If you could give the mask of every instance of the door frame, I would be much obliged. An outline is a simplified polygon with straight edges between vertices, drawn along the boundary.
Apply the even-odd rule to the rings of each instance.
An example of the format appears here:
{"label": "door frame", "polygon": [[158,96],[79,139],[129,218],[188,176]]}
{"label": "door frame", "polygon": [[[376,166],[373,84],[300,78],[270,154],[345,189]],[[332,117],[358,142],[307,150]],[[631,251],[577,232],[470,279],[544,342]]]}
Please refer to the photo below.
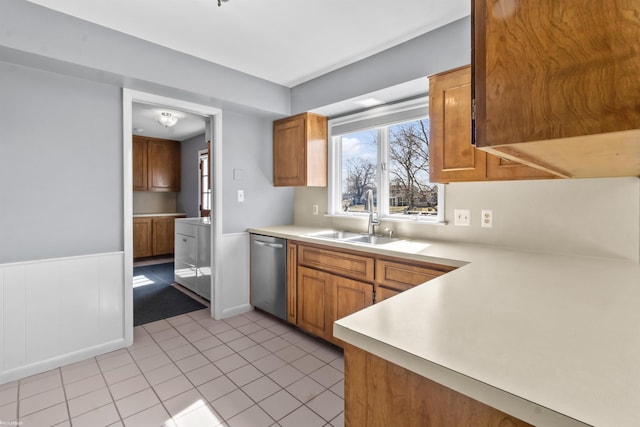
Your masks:
{"label": "door frame", "polygon": [[209,117],[213,129],[211,142],[212,146],[211,154],[214,159],[209,159],[210,175],[212,179],[211,256],[211,278],[212,282],[210,316],[217,319],[221,318],[222,312],[222,286],[220,265],[222,236],[222,193],[221,189],[222,177],[222,110],[214,107],[129,89],[123,87],[123,186],[124,198],[123,202],[124,272],[124,335],[127,347],[133,343],[133,223],[132,130],[132,111],[134,102],[160,105]]}

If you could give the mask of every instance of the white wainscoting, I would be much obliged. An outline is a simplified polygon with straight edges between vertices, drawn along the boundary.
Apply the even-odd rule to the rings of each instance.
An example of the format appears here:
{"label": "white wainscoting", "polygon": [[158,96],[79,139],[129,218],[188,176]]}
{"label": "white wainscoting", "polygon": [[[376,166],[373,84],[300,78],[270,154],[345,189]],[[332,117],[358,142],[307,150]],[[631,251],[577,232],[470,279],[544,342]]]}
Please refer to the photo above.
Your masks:
{"label": "white wainscoting", "polygon": [[125,346],[124,333],[124,265],[122,252],[109,253],[7,264],[0,265],[0,363],[0,384],[108,352]]}
{"label": "white wainscoting", "polygon": [[[253,308],[250,304],[249,263],[249,254],[250,242],[249,233],[232,233],[223,235],[222,244],[221,270],[222,288],[222,318],[226,318],[234,315],[252,310]],[[215,298],[219,298],[216,294]]]}

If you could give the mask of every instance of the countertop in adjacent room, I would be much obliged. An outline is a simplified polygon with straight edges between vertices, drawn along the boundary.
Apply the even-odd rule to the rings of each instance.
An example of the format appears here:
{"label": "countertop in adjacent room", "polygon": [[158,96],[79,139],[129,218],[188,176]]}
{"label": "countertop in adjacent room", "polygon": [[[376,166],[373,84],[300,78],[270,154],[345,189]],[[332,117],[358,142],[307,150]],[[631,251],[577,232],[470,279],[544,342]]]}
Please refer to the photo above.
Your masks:
{"label": "countertop in adjacent room", "polygon": [[175,217],[182,216],[186,216],[186,214],[184,213],[140,213],[138,214],[133,214],[133,218],[140,217],[164,217],[177,216]]}

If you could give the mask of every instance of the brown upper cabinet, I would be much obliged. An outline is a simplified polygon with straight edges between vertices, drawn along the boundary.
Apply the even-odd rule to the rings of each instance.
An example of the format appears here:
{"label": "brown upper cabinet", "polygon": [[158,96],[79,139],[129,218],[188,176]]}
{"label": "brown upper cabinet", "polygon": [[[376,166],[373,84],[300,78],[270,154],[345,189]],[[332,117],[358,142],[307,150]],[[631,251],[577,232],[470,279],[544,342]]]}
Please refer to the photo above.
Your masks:
{"label": "brown upper cabinet", "polygon": [[137,136],[133,136],[132,142],[133,172],[133,191],[140,191],[165,192],[179,192],[181,188],[181,150],[179,141],[175,141]]}
{"label": "brown upper cabinet", "polygon": [[429,77],[430,97],[429,105],[430,115],[430,182],[449,182],[549,178],[553,176],[549,173],[532,168],[525,165],[488,154],[473,147],[471,137],[472,102],[471,95],[471,66],[466,66],[435,75]]}
{"label": "brown upper cabinet", "polygon": [[614,3],[579,0],[550,0],[528,1],[474,0],[472,14],[473,97],[475,101],[475,145],[483,150],[566,177],[640,176],[640,42],[640,3],[636,0],[621,0]]}
{"label": "brown upper cabinet", "polygon": [[327,186],[327,118],[313,113],[304,113],[275,121],[273,125],[273,156],[274,186],[300,186],[323,187]]}

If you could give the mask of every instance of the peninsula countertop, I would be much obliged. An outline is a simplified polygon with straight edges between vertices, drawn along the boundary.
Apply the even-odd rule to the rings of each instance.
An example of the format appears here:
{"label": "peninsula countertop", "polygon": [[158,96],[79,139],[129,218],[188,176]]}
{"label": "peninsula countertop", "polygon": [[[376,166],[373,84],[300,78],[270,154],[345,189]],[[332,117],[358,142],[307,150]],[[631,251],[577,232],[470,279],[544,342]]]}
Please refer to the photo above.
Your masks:
{"label": "peninsula countertop", "polygon": [[371,246],[329,241],[308,236],[319,229],[291,226],[253,228],[248,231],[307,242],[438,263],[459,267],[454,271],[339,320],[334,325],[334,335],[347,342],[498,409],[538,426],[637,426],[640,414],[640,264],[633,261],[526,252],[450,242],[407,240],[386,245]]}

